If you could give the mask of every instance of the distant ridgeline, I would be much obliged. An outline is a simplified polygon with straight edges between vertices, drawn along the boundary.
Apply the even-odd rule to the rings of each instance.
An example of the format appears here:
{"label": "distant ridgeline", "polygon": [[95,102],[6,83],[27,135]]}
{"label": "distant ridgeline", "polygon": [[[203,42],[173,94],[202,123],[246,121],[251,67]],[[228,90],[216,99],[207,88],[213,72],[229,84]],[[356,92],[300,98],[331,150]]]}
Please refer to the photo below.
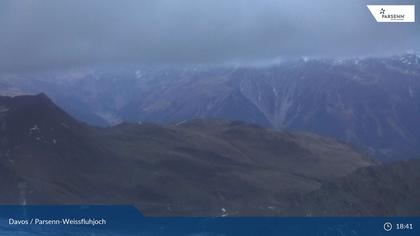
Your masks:
{"label": "distant ridgeline", "polygon": [[4,94],[35,93],[45,92],[62,108],[79,119],[93,125],[105,126],[124,122],[134,122],[175,123],[198,118],[218,118],[226,120],[239,120],[281,130],[300,131],[309,132],[331,137],[351,144],[384,161],[407,159],[420,156],[420,57],[414,54],[407,54],[397,57],[342,60],[322,60],[308,59],[292,61],[263,67],[237,66],[214,68],[207,68],[203,66],[180,68],[171,68],[124,66],[44,73],[25,75],[0,75],[0,92]]}

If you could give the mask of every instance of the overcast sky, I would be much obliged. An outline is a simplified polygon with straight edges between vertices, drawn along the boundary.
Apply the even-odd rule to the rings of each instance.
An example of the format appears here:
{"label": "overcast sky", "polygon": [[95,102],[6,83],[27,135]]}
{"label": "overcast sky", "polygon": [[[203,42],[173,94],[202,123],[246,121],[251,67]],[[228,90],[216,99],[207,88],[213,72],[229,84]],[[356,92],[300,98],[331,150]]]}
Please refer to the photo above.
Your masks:
{"label": "overcast sky", "polygon": [[357,0],[0,0],[0,71],[14,71],[63,67],[86,66],[104,63],[151,63],[156,64],[249,62],[282,58],[309,56],[318,57],[347,57],[397,54],[411,50],[420,51],[420,23],[404,23],[384,24],[376,23],[366,7],[367,3],[400,3],[415,4],[420,10],[420,0],[393,1]]}

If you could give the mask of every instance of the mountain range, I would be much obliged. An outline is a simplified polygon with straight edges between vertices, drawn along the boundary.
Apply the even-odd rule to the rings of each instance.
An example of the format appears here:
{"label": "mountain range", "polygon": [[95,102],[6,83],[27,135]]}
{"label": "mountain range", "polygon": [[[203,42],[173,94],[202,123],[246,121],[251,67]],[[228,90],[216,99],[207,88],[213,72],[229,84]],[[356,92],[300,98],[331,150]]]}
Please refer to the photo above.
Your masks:
{"label": "mountain range", "polygon": [[272,129],[314,133],[346,142],[383,161],[393,161],[418,157],[420,153],[420,57],[414,53],[395,57],[334,60],[306,58],[262,66],[201,66],[180,68],[126,65],[95,67],[62,71],[36,72],[0,75],[0,93],[4,95],[32,94],[44,92],[57,104],[76,118],[95,126],[108,126],[126,122],[151,122],[166,125],[194,119],[209,119],[238,120],[255,124]]}

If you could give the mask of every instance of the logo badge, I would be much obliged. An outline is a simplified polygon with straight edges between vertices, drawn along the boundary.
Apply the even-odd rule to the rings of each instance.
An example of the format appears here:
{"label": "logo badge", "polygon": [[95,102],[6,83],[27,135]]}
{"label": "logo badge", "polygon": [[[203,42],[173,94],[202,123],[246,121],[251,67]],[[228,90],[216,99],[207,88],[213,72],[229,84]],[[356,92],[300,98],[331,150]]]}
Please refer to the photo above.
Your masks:
{"label": "logo badge", "polygon": [[415,22],[415,6],[413,5],[367,5],[368,8],[378,23],[379,22],[401,23],[404,22]]}

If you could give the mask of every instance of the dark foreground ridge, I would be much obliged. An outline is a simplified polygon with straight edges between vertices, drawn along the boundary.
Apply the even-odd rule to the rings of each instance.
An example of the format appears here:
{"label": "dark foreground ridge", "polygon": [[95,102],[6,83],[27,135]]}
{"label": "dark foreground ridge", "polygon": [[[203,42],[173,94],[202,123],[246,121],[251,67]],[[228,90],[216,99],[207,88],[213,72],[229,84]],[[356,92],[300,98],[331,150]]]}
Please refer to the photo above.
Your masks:
{"label": "dark foreground ridge", "polygon": [[374,166],[366,168],[362,168],[347,176],[338,179],[330,183],[325,184],[319,189],[311,193],[306,195],[301,199],[297,200],[291,210],[294,214],[301,215],[327,216],[332,215],[357,216],[371,215],[390,216],[394,215],[403,216],[418,216],[420,212],[420,190],[419,186],[420,180],[420,160],[413,160],[390,164],[384,166]]}
{"label": "dark foreground ridge", "polygon": [[[51,102],[44,94],[34,96],[0,97],[0,190],[0,204],[135,204],[145,215],[273,215],[308,214],[307,208],[316,214],[360,214],[364,215],[387,214],[419,214],[419,209],[406,207],[419,204],[418,175],[412,174],[418,169],[418,160],[401,164],[410,166],[409,171],[393,166],[373,166],[374,162],[348,145],[313,134],[278,132],[241,122],[229,122],[217,120],[196,120],[163,126],[152,124],[122,124],[109,128],[95,128],[76,121]],[[355,200],[362,211],[336,211],[334,207],[347,202],[348,197]],[[397,194],[407,201],[397,201],[395,207],[383,211],[377,210],[385,203],[393,200]],[[374,185],[379,182],[384,184],[369,188],[373,195],[366,193],[365,184]],[[383,188],[389,183],[395,184],[403,182],[401,188]],[[329,204],[329,199],[338,204]],[[349,189],[347,182],[353,185]]]}

